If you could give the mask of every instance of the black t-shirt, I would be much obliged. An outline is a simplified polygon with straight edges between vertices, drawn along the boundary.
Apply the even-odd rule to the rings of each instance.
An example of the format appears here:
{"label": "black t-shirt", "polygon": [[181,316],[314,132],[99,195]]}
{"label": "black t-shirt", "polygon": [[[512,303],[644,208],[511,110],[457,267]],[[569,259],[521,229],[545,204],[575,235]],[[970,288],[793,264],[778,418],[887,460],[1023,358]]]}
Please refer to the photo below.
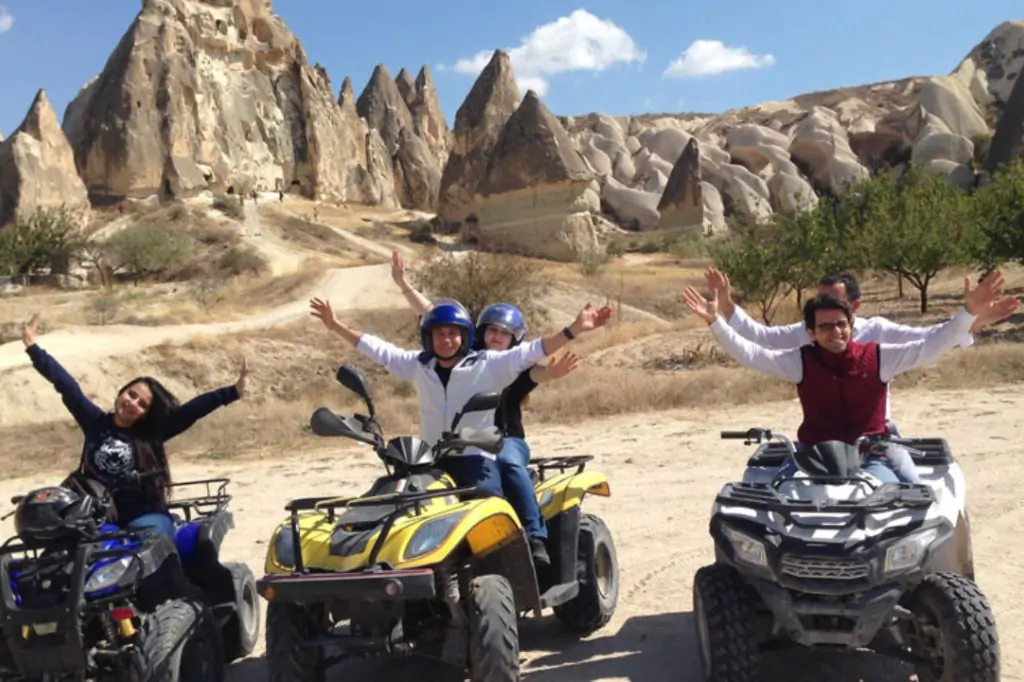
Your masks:
{"label": "black t-shirt", "polygon": [[525,432],[522,422],[522,402],[526,397],[538,384],[531,379],[529,368],[518,375],[515,381],[503,390],[501,403],[495,413],[495,424],[508,437],[525,438]]}
{"label": "black t-shirt", "polygon": [[116,426],[111,415],[105,415],[104,419],[97,420],[96,428],[86,436],[83,451],[86,474],[108,487],[115,487],[113,498],[119,517],[127,522],[144,514],[163,511],[163,505],[156,500],[150,498],[141,485],[135,482],[129,483],[130,477],[137,472],[137,454],[135,450],[133,437],[127,431]]}

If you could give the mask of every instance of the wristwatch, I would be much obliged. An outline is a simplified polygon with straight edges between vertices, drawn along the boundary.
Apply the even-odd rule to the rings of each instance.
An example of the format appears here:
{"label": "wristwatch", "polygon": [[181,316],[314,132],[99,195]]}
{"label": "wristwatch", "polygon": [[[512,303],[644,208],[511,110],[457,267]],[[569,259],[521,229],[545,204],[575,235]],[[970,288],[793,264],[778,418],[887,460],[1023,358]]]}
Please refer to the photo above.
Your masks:
{"label": "wristwatch", "polygon": [[565,336],[567,339],[572,340],[576,337],[575,336],[572,332],[569,326],[567,326],[563,328],[562,332]]}

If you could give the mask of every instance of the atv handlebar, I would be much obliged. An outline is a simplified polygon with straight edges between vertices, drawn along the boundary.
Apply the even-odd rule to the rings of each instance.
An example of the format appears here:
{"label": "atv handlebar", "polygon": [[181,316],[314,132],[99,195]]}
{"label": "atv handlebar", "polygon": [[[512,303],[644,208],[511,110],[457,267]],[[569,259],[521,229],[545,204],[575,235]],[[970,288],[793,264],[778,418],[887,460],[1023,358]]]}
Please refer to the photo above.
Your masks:
{"label": "atv handlebar", "polygon": [[[745,431],[733,430],[720,431],[720,439],[743,440],[745,445],[758,444],[767,441],[775,440],[786,445],[791,455],[797,451],[794,443],[786,434],[775,433],[770,429],[753,427]],[[879,448],[891,444],[903,446],[913,453],[924,454],[919,449],[914,447],[914,441],[887,434],[860,436],[852,445],[858,448],[863,454],[867,454]]]}

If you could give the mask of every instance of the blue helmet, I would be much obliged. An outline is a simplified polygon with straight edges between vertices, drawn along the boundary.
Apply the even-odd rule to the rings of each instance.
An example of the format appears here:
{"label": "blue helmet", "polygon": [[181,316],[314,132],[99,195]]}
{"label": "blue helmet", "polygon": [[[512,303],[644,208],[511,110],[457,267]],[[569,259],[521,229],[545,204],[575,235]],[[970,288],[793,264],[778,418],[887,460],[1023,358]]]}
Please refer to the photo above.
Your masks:
{"label": "blue helmet", "polygon": [[[460,328],[462,340],[456,356],[466,356],[471,348],[471,339],[473,331],[472,322],[469,312],[460,302],[446,298],[435,301],[422,317],[420,321],[420,331],[422,347],[427,354],[433,357],[438,357],[433,347],[432,330],[437,327],[444,326],[455,326]],[[446,360],[453,356],[439,358]]]}
{"label": "blue helmet", "polygon": [[505,303],[496,303],[484,309],[477,319],[475,331],[475,347],[480,349],[484,348],[484,333],[488,326],[497,326],[509,332],[513,336],[509,349],[522,342],[527,331],[527,325],[521,311],[515,306]]}

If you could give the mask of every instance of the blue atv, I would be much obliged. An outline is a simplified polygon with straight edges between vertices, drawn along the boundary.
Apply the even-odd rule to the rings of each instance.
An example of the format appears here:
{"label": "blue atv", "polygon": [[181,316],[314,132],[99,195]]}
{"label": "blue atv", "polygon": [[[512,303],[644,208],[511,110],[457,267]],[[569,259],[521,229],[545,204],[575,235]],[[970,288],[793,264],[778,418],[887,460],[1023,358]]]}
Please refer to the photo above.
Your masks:
{"label": "blue atv", "polygon": [[94,481],[72,475],[60,486],[43,487],[14,498],[16,535],[0,545],[0,682],[75,682],[93,679],[103,682],[223,682],[226,663],[252,652],[259,634],[258,604],[253,576],[245,564],[221,564],[218,558],[220,544],[233,523],[228,510],[227,479],[185,482],[172,487],[206,484],[206,495],[169,504],[178,522],[175,542],[161,534],[122,529],[116,523],[109,493]]}

